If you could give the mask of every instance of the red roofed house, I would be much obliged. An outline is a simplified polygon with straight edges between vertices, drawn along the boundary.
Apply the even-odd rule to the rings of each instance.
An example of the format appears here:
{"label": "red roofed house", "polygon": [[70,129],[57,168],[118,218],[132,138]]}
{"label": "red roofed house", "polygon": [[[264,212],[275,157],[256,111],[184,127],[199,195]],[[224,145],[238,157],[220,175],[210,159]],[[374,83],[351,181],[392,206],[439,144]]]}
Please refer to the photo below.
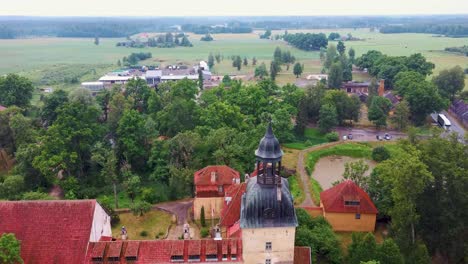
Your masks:
{"label": "red roofed house", "polygon": [[32,201],[0,202],[0,234],[7,233],[14,233],[17,239],[21,241],[21,257],[26,264],[35,263],[41,263],[60,264],[64,263],[75,264],[80,264],[84,263],[89,242],[97,242],[104,236],[111,236],[110,218],[98,203],[94,200],[56,200],[52,201]]}
{"label": "red roofed house", "polygon": [[204,207],[206,219],[216,218],[220,218],[223,207],[226,197],[226,193],[229,188],[240,184],[240,174],[235,170],[225,165],[219,166],[208,166],[194,173],[195,197],[193,204],[194,218],[196,219],[200,219],[201,208]]}
{"label": "red roofed house", "polygon": [[323,209],[323,215],[332,226],[334,231],[351,231],[372,232],[375,228],[376,216],[378,212],[375,206],[367,193],[350,180],[347,180],[325,191],[320,194],[321,203],[320,205]]}

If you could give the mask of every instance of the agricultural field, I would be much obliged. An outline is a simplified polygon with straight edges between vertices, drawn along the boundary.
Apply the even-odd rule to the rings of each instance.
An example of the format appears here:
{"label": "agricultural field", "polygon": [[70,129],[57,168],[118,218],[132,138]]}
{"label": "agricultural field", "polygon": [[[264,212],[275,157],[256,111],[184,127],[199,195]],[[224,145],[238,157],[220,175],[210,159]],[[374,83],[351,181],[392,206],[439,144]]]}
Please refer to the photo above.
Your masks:
{"label": "agricultural field", "polygon": [[[189,38],[195,47],[159,48],[133,48],[115,47],[116,42],[124,40],[117,38],[101,38],[98,46],[94,45],[94,39],[88,38],[39,38],[4,40],[0,40],[0,74],[14,72],[30,77],[38,87],[50,86],[58,88],[69,89],[79,86],[79,82],[95,80],[104,73],[117,67],[117,60],[134,52],[150,52],[154,57],[140,63],[143,65],[166,65],[180,62],[188,64],[192,64],[200,60],[206,60],[210,52],[219,53],[224,57],[223,61],[213,67],[213,73],[217,75],[230,74],[252,76],[254,68],[251,64],[251,58],[256,57],[259,64],[264,61],[268,66],[274,50],[278,46],[285,50],[290,50],[295,57],[305,66],[303,77],[315,73],[320,73],[321,67],[318,52],[305,52],[289,46],[284,42],[260,39],[258,35],[264,31],[257,31],[250,34],[213,34],[215,40],[210,42],[199,41],[202,35],[189,34]],[[346,48],[353,47],[356,51],[357,56],[371,49],[379,50],[390,55],[407,55],[420,52],[436,65],[435,74],[442,69],[459,65],[464,68],[468,67],[468,57],[449,53],[443,51],[444,47],[461,46],[468,42],[468,38],[457,38],[435,37],[429,34],[382,34],[365,29],[347,29],[325,30],[289,30],[288,33],[303,32],[322,32],[328,34],[333,31],[345,35],[349,33],[364,40],[345,42]],[[292,66],[287,72],[283,65],[283,70],[277,78],[279,84],[294,83],[296,79],[292,72]],[[232,67],[230,57],[234,55],[248,58],[249,65],[238,71]],[[66,83],[62,82],[61,75],[70,76]],[[285,33],[283,31],[273,31],[272,35]],[[363,80],[367,77],[359,75],[356,79]],[[74,77],[78,77],[78,82],[69,81]],[[466,82],[468,88],[468,78]]]}

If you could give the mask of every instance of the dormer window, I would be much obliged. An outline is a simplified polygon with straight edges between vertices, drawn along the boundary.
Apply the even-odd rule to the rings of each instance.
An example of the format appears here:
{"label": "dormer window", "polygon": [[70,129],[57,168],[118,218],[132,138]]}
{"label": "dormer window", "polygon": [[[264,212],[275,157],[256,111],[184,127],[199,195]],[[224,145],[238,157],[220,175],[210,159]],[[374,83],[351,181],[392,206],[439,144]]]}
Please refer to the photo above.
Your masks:
{"label": "dormer window", "polygon": [[358,200],[346,200],[345,202],[345,206],[358,206],[360,205],[360,201]]}
{"label": "dormer window", "polygon": [[221,185],[218,186],[218,191],[219,193],[223,193],[223,186]]}

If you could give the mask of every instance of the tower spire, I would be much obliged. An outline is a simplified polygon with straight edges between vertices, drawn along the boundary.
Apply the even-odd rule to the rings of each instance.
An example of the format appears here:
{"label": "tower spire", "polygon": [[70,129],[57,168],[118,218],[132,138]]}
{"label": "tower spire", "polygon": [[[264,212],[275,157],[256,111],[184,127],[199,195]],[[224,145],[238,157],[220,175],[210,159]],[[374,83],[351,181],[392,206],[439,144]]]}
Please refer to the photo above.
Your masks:
{"label": "tower spire", "polygon": [[275,136],[273,132],[271,120],[268,125],[264,136],[261,140],[257,149],[255,152],[257,163],[257,172],[258,178],[257,182],[263,186],[269,186],[273,187],[281,182],[280,175],[281,161],[283,154],[278,140]]}

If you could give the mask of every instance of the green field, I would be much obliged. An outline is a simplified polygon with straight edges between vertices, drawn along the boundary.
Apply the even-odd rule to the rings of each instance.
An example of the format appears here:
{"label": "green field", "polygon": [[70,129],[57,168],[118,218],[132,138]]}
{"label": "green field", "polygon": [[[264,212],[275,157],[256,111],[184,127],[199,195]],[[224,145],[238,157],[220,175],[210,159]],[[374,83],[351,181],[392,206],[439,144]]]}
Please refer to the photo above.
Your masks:
{"label": "green field", "polygon": [[[96,80],[99,76],[109,70],[117,67],[117,60],[134,52],[151,52],[154,57],[141,63],[147,65],[165,65],[180,62],[188,64],[192,64],[200,60],[206,60],[210,52],[223,54],[224,60],[213,68],[213,72],[220,75],[229,74],[247,75],[253,73],[253,66],[243,67],[239,72],[231,66],[230,56],[235,55],[246,57],[250,60],[255,57],[261,62],[269,63],[275,47],[279,46],[284,49],[289,49],[298,60],[306,66],[303,76],[313,73],[318,73],[321,69],[318,52],[306,52],[288,46],[282,41],[263,40],[258,37],[259,31],[249,34],[214,34],[215,41],[209,42],[199,42],[201,35],[190,34],[190,39],[195,47],[189,48],[184,47],[172,48],[130,48],[116,47],[115,43],[123,39],[100,39],[100,46],[93,45],[93,39],[63,38],[41,38],[0,40],[0,74],[14,72],[29,76],[37,86],[44,86],[44,75],[51,72],[64,73],[79,71],[80,81]],[[360,41],[345,42],[346,48],[353,47],[358,56],[367,51],[373,49],[379,50],[390,55],[408,55],[419,52],[436,64],[436,73],[442,69],[459,65],[464,68],[468,67],[468,57],[448,53],[441,51],[446,47],[466,45],[468,38],[456,38],[434,37],[429,34],[382,34],[364,29],[340,29],[332,31],[345,35],[349,33],[364,40]],[[282,84],[295,81],[291,67],[288,72],[284,71],[278,77],[278,82]],[[79,84],[55,85],[50,86],[68,88],[77,87]],[[327,34],[332,30],[300,30],[300,32],[323,32]],[[94,69],[90,72],[81,72],[86,68]],[[282,33],[285,31],[274,31],[273,35]],[[361,80],[366,76],[355,76]],[[289,34],[297,31],[289,30]]]}

